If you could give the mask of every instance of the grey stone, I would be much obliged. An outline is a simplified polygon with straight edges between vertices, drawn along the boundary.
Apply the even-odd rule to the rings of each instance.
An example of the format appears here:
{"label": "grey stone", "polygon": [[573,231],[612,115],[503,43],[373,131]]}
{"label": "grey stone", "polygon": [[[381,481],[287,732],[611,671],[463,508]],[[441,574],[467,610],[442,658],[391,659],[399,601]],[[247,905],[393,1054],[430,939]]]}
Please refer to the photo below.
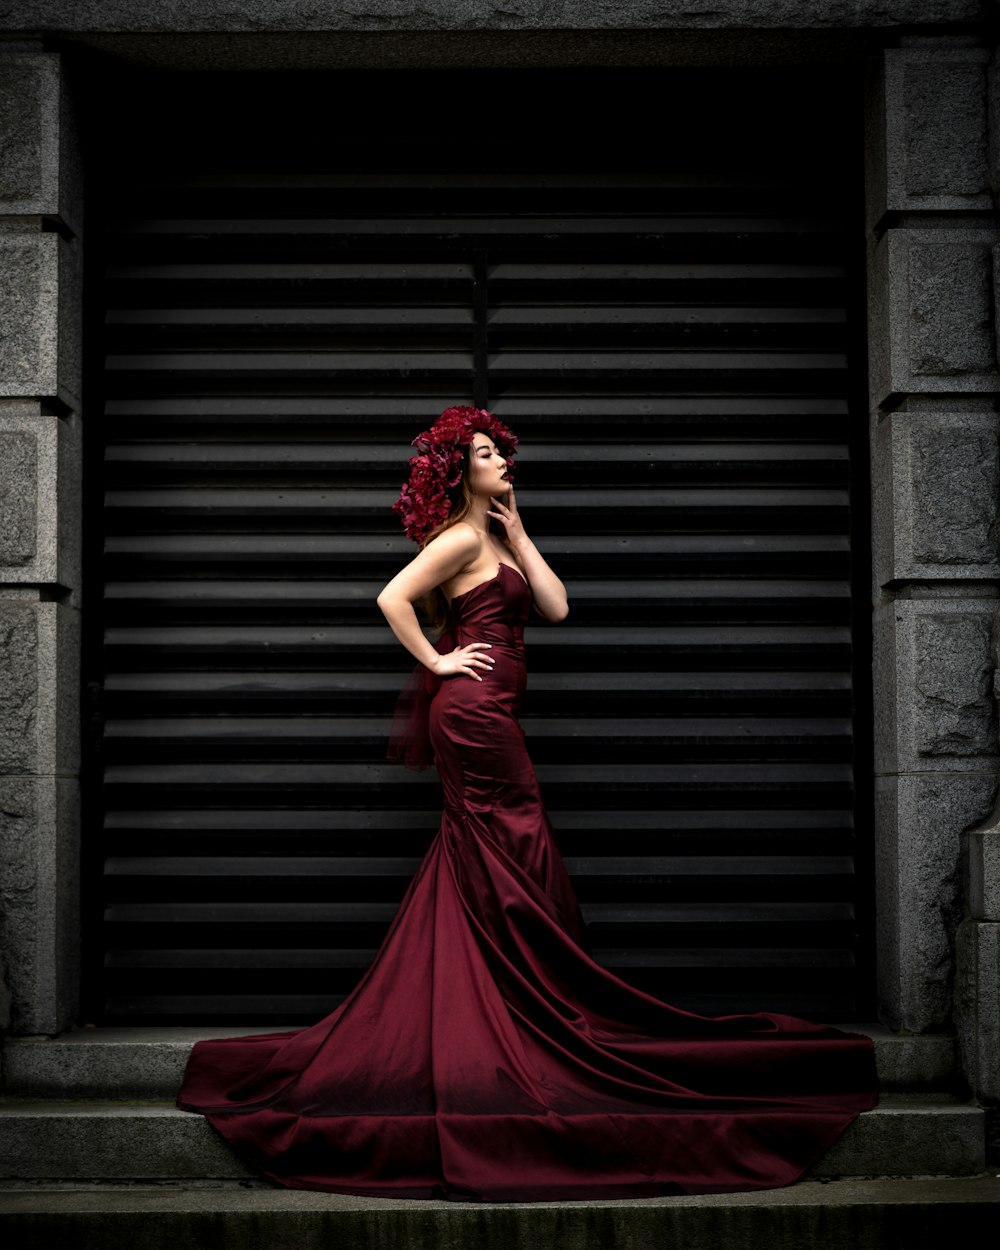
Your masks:
{"label": "grey stone", "polygon": [[[284,1031],[284,1026],[246,1028],[219,1027],[78,1027],[54,1038],[20,1037],[5,1040],[2,1057],[4,1096],[75,1099],[88,1098],[175,1098],[192,1045],[200,1039]],[[955,1040],[950,1034],[913,1036],[894,1033],[881,1026],[849,1022],[838,1026],[849,1032],[860,1032],[873,1037],[880,1090],[886,1091],[945,1090],[953,1085],[955,1069]]]}
{"label": "grey stone", "polygon": [[13,51],[0,45],[0,212],[12,216],[56,216],[67,226],[78,233],[81,177],[74,103],[63,80],[59,53]]}
{"label": "grey stone", "polygon": [[913,528],[913,559],[921,564],[996,566],[998,553],[997,511],[1000,494],[1000,452],[995,421],[988,417],[977,421],[968,419],[944,423],[939,419],[920,424],[913,432],[912,456]]}
{"label": "grey stone", "polygon": [[873,673],[876,709],[875,766],[879,775],[933,772],[998,771],[997,717],[992,688],[995,660],[993,637],[998,606],[995,600],[926,598],[897,600],[878,606],[873,615]]}
{"label": "grey stone", "polygon": [[986,614],[925,614],[915,618],[915,698],[914,717],[916,750],[922,756],[995,756],[997,751],[996,734],[997,724],[995,703],[991,697],[994,667],[991,651],[993,620]]}
{"label": "grey stone", "polygon": [[[39,204],[44,197],[43,144],[50,141],[54,120],[47,105],[51,104],[41,80],[43,71],[32,58],[5,58],[0,64],[0,205],[6,213],[23,214],[33,211],[26,206]],[[50,114],[43,119],[43,112]]]}
{"label": "grey stone", "polygon": [[[0,1164],[8,1179],[147,1179],[228,1178],[252,1175],[202,1116],[181,1112],[168,1103],[28,1101],[10,1098],[0,1104]],[[973,1176],[983,1167],[983,1111],[937,1096],[886,1095],[876,1109],[862,1113],[807,1175],[811,1176],[948,1174]]]}
{"label": "grey stone", "polygon": [[420,1199],[371,1198],[279,1188],[264,1182],[242,1181],[141,1186],[27,1186],[0,1193],[0,1218],[9,1246],[34,1250],[66,1247],[75,1250],[174,1250],[178,1247],[224,1247],[229,1250],[265,1247],[322,1250],[339,1247],[391,1250],[421,1246],[452,1250],[520,1250],[524,1247],[557,1247],[561,1250],[642,1250],[672,1246],[688,1250],[860,1250],[931,1250],[946,1242],[981,1243],[1000,1202],[1000,1178],[986,1176],[822,1180],[736,1194],[673,1195],[649,1199],[593,1199],[538,1203],[489,1203]]}
{"label": "grey stone", "polygon": [[0,581],[75,588],[79,583],[80,534],[80,448],[76,417],[63,419],[39,412],[37,403],[10,401],[0,406],[0,511],[5,523],[0,529]]}
{"label": "grey stone", "polygon": [[969,914],[974,919],[1000,922],[1000,812],[994,812],[987,826],[970,832],[968,843],[969,897]]}
{"label": "grey stone", "polygon": [[879,1088],[882,1092],[916,1092],[920,1090],[937,1091],[951,1089],[956,1081],[957,1058],[955,1037],[951,1034],[931,1034],[915,1035],[893,1032],[885,1027],[844,1023],[841,1027],[848,1031],[862,1032],[872,1037],[874,1042]]}
{"label": "grey stone", "polygon": [[963,835],[991,813],[998,788],[995,776],[974,774],[952,775],[933,773],[875,778],[875,814],[876,890],[879,930],[876,958],[880,1019],[892,1028],[913,1033],[946,1032],[951,1019],[955,969],[954,940],[963,912]]}
{"label": "grey stone", "polygon": [[38,625],[36,608],[33,604],[0,602],[0,773],[34,773],[37,762],[38,692],[37,666],[38,660]]}
{"label": "grey stone", "polygon": [[5,277],[0,289],[0,396],[54,396],[72,408],[78,404],[80,365],[80,298],[78,245],[55,234],[27,231],[20,233],[0,232],[0,269]]}
{"label": "grey stone", "polygon": [[873,573],[876,591],[902,582],[941,579],[970,581],[1000,578],[1000,543],[997,520],[1000,503],[1000,457],[998,453],[998,421],[995,412],[920,412],[903,409],[879,416],[872,424],[872,481]]}
{"label": "grey stone", "polygon": [[0,417],[0,565],[20,568],[32,561],[36,554],[36,519],[38,495],[37,473],[38,469],[38,452],[37,439],[32,433],[5,431]]}
{"label": "grey stone", "polygon": [[885,49],[881,99],[869,105],[883,118],[884,137],[875,132],[872,137],[884,142],[884,181],[871,185],[869,193],[869,225],[873,227],[885,211],[989,209],[991,205],[988,181],[987,150],[986,81],[987,49],[969,46],[959,39],[950,45],[946,40],[937,45]]}
{"label": "grey stone", "polygon": [[924,232],[912,231],[909,242],[910,351],[913,374],[952,377],[968,374],[996,374],[997,357],[992,320],[992,240],[952,239],[946,237],[928,238]]}
{"label": "grey stone", "polygon": [[75,1019],[79,994],[79,789],[76,780],[47,777],[0,777],[0,952],[6,971],[10,1001],[10,1030],[12,1034],[55,1034],[67,1028]]}
{"label": "grey stone", "polygon": [[956,984],[956,1011],[960,1052],[965,1074],[976,1098],[1000,1103],[1000,924],[969,919],[962,924],[958,934],[958,976]]}
{"label": "grey stone", "polygon": [[992,313],[993,304],[992,249],[996,240],[993,230],[963,229],[893,229],[869,246],[870,397],[872,406],[891,404],[907,392],[993,392],[1000,388]]}
{"label": "grey stone", "polygon": [[954,1176],[979,1174],[985,1165],[983,1115],[978,1108],[917,1095],[884,1096],[875,1111],[863,1113],[833,1145],[818,1164],[806,1172],[806,1176],[932,1174],[941,1173]]}
{"label": "grey stone", "polygon": [[79,768],[79,615],[76,609],[63,603],[0,599],[0,773],[23,774],[74,775]]}
{"label": "grey stone", "polygon": [[191,1047],[196,1040],[284,1031],[284,1026],[246,1028],[217,1026],[212,1028],[170,1027],[79,1028],[55,1038],[28,1038],[8,1039],[3,1046],[3,1093],[29,1097],[98,1098],[176,1098]]}
{"label": "grey stone", "polygon": [[395,0],[370,0],[362,6],[341,3],[317,5],[313,0],[247,0],[235,5],[224,0],[174,0],[169,4],[107,0],[98,5],[81,5],[75,0],[21,0],[0,10],[0,29],[15,32],[183,32],[244,31],[260,34],[270,31],[298,32],[351,30],[544,29],[682,28],[755,27],[825,28],[978,23],[983,15],[978,0],[897,0],[889,6],[882,3],[833,3],[829,0],[720,0],[709,8],[695,0],[677,0],[668,9],[656,0],[633,0],[628,6],[599,0],[523,0],[498,7],[473,0],[438,0],[418,7]]}

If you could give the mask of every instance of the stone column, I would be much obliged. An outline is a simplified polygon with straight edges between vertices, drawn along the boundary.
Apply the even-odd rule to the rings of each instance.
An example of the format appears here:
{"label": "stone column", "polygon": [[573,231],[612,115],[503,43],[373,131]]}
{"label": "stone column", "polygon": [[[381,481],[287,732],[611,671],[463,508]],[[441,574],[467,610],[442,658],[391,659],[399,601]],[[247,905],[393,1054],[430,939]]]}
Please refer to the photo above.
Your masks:
{"label": "stone column", "polygon": [[[987,1111],[988,1157],[1000,1161],[1000,802],[984,824],[970,833],[967,857],[967,914],[959,932],[957,1002],[960,1052],[966,1077],[974,1094]],[[1000,50],[995,49],[988,65],[987,78],[989,175],[995,202],[1000,208]],[[993,246],[993,304],[1000,344],[1000,247]],[[1000,614],[994,624],[994,695],[1000,702]]]}
{"label": "stone column", "polygon": [[78,153],[66,77],[60,56],[27,44],[0,44],[0,602],[0,1026],[13,1034],[55,1034],[73,1023],[78,999],[79,893],[78,677],[80,317],[81,294],[80,191]]}
{"label": "stone column", "polygon": [[998,456],[997,397],[1000,389],[994,316],[994,253],[998,237],[988,153],[987,78],[991,52],[974,37],[904,37],[871,65],[866,104],[867,214],[873,517],[876,848],[879,1013],[883,1021],[898,1030],[921,1033],[952,1030],[958,933],[966,905],[964,865],[971,833],[993,810],[998,780],[997,715],[992,686],[1000,572],[997,527],[1000,462]]}

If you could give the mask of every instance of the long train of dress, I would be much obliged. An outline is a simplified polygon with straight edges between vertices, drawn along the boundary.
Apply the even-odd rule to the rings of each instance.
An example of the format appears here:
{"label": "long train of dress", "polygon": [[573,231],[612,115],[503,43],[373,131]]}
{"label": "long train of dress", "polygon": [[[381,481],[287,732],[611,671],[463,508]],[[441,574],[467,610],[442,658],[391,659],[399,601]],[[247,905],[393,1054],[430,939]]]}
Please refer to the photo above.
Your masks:
{"label": "long train of dress", "polygon": [[531,589],[517,570],[502,562],[495,576],[452,600],[452,645],[489,641],[495,665],[480,683],[463,676],[434,683],[427,722],[445,800],[441,824],[367,973],[339,1007],[307,1029],[196,1042],[176,1105],[204,1115],[249,1166],[283,1186],[370,1195],[517,1201],[739,1191],[786,1185],[796,1180],[878,1096],[872,1039],[788,1015],[764,1012],[707,1017],[680,1010],[624,983],[589,958],[574,893],[555,843],[517,716],[526,680],[522,631],[531,606]]}

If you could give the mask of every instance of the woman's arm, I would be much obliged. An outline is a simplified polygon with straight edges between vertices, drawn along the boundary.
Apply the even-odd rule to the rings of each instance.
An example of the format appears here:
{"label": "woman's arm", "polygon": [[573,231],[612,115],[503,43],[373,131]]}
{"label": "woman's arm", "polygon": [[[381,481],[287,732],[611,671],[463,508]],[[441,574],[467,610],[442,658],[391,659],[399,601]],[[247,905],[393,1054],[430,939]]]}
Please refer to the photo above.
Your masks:
{"label": "woman's arm", "polygon": [[494,497],[490,497],[496,510],[486,513],[501,522],[506,530],[506,541],[516,556],[530,584],[537,610],[547,621],[556,622],[566,619],[569,609],[565,587],[525,532],[517,508],[513,487],[509,488],[506,505]]}
{"label": "woman's arm", "polygon": [[416,659],[441,677],[461,672],[481,680],[475,669],[492,669],[492,659],[479,653],[490,648],[488,643],[473,643],[442,656],[432,645],[424,634],[413,605],[457,573],[480,552],[480,539],[470,526],[458,522],[430,543],[384,587],[377,597],[377,602],[397,638]]}

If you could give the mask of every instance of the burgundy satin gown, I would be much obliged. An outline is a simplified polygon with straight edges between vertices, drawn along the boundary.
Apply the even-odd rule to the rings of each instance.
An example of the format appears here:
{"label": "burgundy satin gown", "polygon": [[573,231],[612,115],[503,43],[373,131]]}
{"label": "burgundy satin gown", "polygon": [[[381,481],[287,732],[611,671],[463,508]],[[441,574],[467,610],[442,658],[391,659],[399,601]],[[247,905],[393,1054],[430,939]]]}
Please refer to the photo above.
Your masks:
{"label": "burgundy satin gown", "polygon": [[790,1184],[822,1154],[853,1120],[878,1102],[872,1039],[794,1017],[764,1012],[708,1018],[680,1010],[627,985],[591,960],[582,942],[579,908],[547,819],[517,716],[526,678],[523,631],[532,603],[530,588],[516,568],[502,563],[495,576],[452,600],[452,630],[438,648],[489,641],[496,666],[480,683],[466,676],[427,680],[430,739],[443,788],[443,820],[370,968],[347,999],[325,1018],[302,1030],[196,1042],[176,1105],[204,1115],[250,1167],[283,1186],[365,1195],[509,1201],[612,1198],[750,1190]]}

